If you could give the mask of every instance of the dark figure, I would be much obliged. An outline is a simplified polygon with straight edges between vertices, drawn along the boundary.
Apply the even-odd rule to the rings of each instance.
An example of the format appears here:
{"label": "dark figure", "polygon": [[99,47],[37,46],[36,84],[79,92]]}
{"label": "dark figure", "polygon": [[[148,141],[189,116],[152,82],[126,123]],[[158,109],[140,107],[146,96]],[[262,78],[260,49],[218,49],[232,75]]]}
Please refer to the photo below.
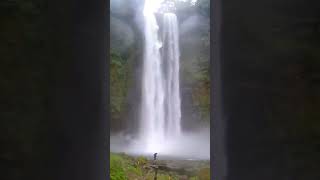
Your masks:
{"label": "dark figure", "polygon": [[[154,180],[157,180],[157,175],[158,167],[157,166],[154,166],[155,173]],[[155,161],[157,157],[157,153],[154,153],[154,160],[153,164],[155,165],[157,163]]]}

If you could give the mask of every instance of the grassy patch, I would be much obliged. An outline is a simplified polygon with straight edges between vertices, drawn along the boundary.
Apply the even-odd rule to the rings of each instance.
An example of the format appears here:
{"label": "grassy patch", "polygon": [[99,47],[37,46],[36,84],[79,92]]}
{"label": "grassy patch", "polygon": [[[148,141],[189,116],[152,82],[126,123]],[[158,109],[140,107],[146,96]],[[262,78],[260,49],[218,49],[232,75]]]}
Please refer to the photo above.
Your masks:
{"label": "grassy patch", "polygon": [[129,180],[134,179],[138,179],[143,176],[143,170],[141,162],[139,166],[139,161],[134,158],[131,157],[124,154],[117,154],[111,153],[110,156],[110,179],[113,180],[124,180],[128,179]]}
{"label": "grassy patch", "polygon": [[210,180],[210,168],[204,168],[200,170],[198,174],[198,176],[199,180]]}
{"label": "grassy patch", "polygon": [[[122,153],[123,154],[119,154],[111,153],[110,156],[110,179],[113,180],[153,180],[155,175],[154,169],[145,169],[146,166],[150,165],[151,162],[144,157],[137,157],[135,158]],[[195,177],[189,177],[185,174],[183,175],[177,172],[170,172],[159,170],[157,174],[157,180],[177,180],[181,179],[198,180],[210,180],[210,168],[204,168],[199,170],[200,171],[193,176]]]}
{"label": "grassy patch", "polygon": [[124,161],[121,156],[113,154],[110,154],[110,179],[113,180],[123,180],[127,179],[127,175],[126,177],[125,172],[123,166]]}

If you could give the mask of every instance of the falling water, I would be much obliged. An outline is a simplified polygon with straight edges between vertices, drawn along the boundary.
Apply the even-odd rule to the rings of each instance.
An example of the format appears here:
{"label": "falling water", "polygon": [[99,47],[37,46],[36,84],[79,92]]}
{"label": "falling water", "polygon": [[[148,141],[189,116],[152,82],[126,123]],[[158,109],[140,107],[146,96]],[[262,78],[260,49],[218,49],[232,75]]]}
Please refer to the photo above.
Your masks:
{"label": "falling water", "polygon": [[156,8],[159,4],[155,4],[153,0],[146,0],[144,10],[145,30],[145,40],[144,59],[142,79],[142,96],[141,111],[140,134],[140,138],[144,141],[146,153],[152,153],[161,151],[166,145],[165,143],[167,139],[171,139],[179,136],[181,132],[181,127],[180,122],[181,118],[179,80],[179,55],[178,32],[177,18],[175,14],[171,13],[163,13],[163,23],[162,42],[159,40],[158,33],[159,28],[155,14]]}
{"label": "falling water", "polygon": [[171,13],[165,13],[163,21],[163,34],[162,38],[163,42],[163,46],[162,57],[165,83],[165,112],[166,116],[165,117],[167,124],[167,133],[170,137],[174,137],[180,134],[181,130],[180,124],[181,114],[180,104],[181,104],[180,96],[179,65],[179,46],[178,33],[177,18],[175,14]]}

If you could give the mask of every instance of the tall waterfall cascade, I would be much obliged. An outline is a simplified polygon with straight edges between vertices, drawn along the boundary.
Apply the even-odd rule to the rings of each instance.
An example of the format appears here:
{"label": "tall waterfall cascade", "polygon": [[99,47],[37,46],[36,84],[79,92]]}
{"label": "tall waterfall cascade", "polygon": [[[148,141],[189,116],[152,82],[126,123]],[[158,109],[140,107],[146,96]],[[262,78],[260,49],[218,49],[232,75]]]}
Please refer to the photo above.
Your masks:
{"label": "tall waterfall cascade", "polygon": [[145,24],[144,28],[145,40],[143,65],[142,80],[142,100],[140,110],[140,132],[139,130],[140,139],[145,143],[145,153],[151,153],[158,152],[165,148],[167,139],[176,138],[181,135],[181,110],[179,70],[179,58],[180,54],[179,49],[178,24],[176,15],[173,13],[165,13],[161,14],[163,22],[162,25],[162,31],[159,36],[159,28],[155,13],[159,4],[156,4],[154,0],[146,0],[143,13]]}

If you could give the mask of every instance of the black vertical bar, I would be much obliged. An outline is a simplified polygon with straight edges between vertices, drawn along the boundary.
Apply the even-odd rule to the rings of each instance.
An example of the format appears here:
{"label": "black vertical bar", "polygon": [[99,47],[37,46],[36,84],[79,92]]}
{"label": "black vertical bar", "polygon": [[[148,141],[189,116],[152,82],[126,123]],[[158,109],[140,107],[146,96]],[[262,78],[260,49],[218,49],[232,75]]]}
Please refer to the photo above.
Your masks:
{"label": "black vertical bar", "polygon": [[104,180],[109,173],[108,161],[109,139],[107,134],[109,130],[108,115],[108,100],[109,96],[108,89],[108,71],[109,37],[108,33],[109,21],[109,3],[106,1],[72,0],[74,1],[55,1],[50,4],[51,24],[53,55],[56,56],[55,70],[55,75],[52,93],[52,119],[51,139],[53,151],[53,158],[50,167],[51,178],[55,179],[78,180]]}
{"label": "black vertical bar", "polygon": [[218,180],[225,180],[226,178],[227,169],[226,162],[227,164],[225,145],[226,141],[225,136],[225,124],[222,113],[223,113],[222,94],[221,87],[222,89],[221,72],[221,39],[221,29],[222,25],[221,10],[222,7],[221,0],[215,0],[210,2],[210,12],[211,16],[210,25],[210,37],[211,51],[210,58],[211,90],[211,108],[210,106],[211,112],[210,114],[211,118],[211,130],[210,132],[211,136],[210,140],[211,158],[211,168],[212,172],[211,175],[211,179]]}

